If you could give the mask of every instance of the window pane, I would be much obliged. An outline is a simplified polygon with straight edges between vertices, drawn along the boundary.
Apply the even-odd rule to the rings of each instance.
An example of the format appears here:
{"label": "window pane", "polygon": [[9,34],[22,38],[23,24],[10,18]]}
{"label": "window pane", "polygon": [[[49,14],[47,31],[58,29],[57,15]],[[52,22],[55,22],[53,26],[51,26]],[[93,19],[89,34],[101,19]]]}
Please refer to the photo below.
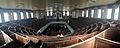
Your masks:
{"label": "window pane", "polygon": [[2,23],[1,13],[0,16],[0,23]]}
{"label": "window pane", "polygon": [[25,19],[24,18],[23,12],[19,12],[21,13],[21,19]]}
{"label": "window pane", "polygon": [[114,20],[118,20],[119,8],[119,7],[115,9],[114,18]]}
{"label": "window pane", "polygon": [[91,16],[93,19],[94,15],[94,10],[91,10]]}
{"label": "window pane", "polygon": [[14,18],[14,20],[17,20],[17,13],[15,12],[13,12]]}
{"label": "window pane", "polygon": [[52,11],[50,11],[50,16],[52,16]]}
{"label": "window pane", "polygon": [[69,11],[67,11],[67,16],[69,16]]}
{"label": "window pane", "polygon": [[101,9],[98,9],[98,18],[101,18]]}
{"label": "window pane", "polygon": [[27,20],[29,17],[29,13],[27,11],[26,14]]}
{"label": "window pane", "polygon": [[6,12],[4,12],[4,16],[5,22],[9,21],[9,14]]}
{"label": "window pane", "polygon": [[111,17],[112,9],[108,9],[107,12],[107,19],[111,19]]}
{"label": "window pane", "polygon": [[82,17],[84,17],[84,13],[86,12],[82,11]]}
{"label": "window pane", "polygon": [[63,11],[63,16],[65,16],[65,11]]}
{"label": "window pane", "polygon": [[34,18],[33,13],[32,11],[31,14],[31,18]]}
{"label": "window pane", "polygon": [[88,17],[88,10],[86,10],[86,17]]}
{"label": "window pane", "polygon": [[47,16],[49,16],[49,11],[47,11]]}

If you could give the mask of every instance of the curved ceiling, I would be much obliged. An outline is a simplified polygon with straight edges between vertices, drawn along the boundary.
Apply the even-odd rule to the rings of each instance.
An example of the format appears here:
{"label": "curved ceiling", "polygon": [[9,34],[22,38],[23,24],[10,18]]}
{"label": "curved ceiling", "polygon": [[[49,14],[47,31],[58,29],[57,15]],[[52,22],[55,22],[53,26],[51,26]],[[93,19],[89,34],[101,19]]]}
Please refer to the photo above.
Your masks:
{"label": "curved ceiling", "polygon": [[70,8],[84,8],[92,6],[104,5],[109,4],[115,3],[115,2],[119,0],[71,0],[70,3],[71,7],[70,5]]}
{"label": "curved ceiling", "polygon": [[[80,8],[81,9],[81,8],[91,7],[91,6],[106,5],[106,4],[111,4],[114,3],[119,0],[63,0],[63,5],[65,5],[63,6],[63,10],[70,10],[75,8]],[[47,0],[36,0],[32,2],[35,2],[35,3],[32,4],[36,4],[37,7],[39,7],[40,10],[42,8],[43,9],[43,8],[46,9],[46,4],[47,2],[46,2]],[[60,0],[57,0],[59,2]],[[54,0],[53,0],[54,1]],[[36,2],[35,1],[36,1]]]}

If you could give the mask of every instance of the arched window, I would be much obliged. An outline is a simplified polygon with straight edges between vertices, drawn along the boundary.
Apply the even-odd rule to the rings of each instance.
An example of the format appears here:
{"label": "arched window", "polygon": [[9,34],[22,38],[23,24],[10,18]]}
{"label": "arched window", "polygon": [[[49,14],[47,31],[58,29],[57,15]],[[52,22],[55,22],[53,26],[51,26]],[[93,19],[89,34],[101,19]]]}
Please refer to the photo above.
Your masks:
{"label": "arched window", "polygon": [[98,9],[98,18],[101,18],[101,9]]}
{"label": "arched window", "polygon": [[88,17],[88,10],[86,10],[86,17]]}
{"label": "arched window", "polygon": [[2,23],[1,13],[0,16],[0,23]]}
{"label": "arched window", "polygon": [[51,17],[53,12],[51,11],[50,11],[50,15]]}
{"label": "arched window", "polygon": [[63,11],[63,16],[65,16],[65,11]]}
{"label": "arched window", "polygon": [[67,11],[67,16],[69,16],[69,11]]}
{"label": "arched window", "polygon": [[118,6],[115,10],[114,16],[114,20],[118,20],[119,8]]}
{"label": "arched window", "polygon": [[24,15],[23,12],[20,12],[21,16],[21,19],[24,19]]}
{"label": "arched window", "polygon": [[111,17],[112,9],[107,9],[107,19],[111,19]]}
{"label": "arched window", "polygon": [[15,12],[13,12],[14,18],[14,20],[17,20],[17,13]]}
{"label": "arched window", "polygon": [[34,18],[33,12],[29,13],[31,14],[31,18]]}
{"label": "arched window", "polygon": [[49,11],[47,11],[47,16],[49,16]]}
{"label": "arched window", "polygon": [[9,16],[10,15],[6,12],[2,13],[4,14],[4,18],[5,22],[10,21]]}
{"label": "arched window", "polygon": [[91,10],[91,16],[93,19],[94,15],[94,10]]}
{"label": "arched window", "polygon": [[82,17],[84,17],[84,13],[86,12],[82,11]]}
{"label": "arched window", "polygon": [[26,17],[28,20],[29,16],[29,13],[27,11],[26,13]]}

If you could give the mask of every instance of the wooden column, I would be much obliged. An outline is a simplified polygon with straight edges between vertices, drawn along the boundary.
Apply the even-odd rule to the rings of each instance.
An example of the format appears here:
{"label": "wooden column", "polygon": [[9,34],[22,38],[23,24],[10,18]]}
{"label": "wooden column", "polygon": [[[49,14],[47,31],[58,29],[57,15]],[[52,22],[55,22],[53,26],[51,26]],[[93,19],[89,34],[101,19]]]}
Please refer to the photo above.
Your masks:
{"label": "wooden column", "polygon": [[86,10],[84,10],[84,17],[86,17]]}
{"label": "wooden column", "polygon": [[103,7],[102,6],[101,13],[101,18],[103,19],[107,19],[107,8],[108,10],[107,6]]}
{"label": "wooden column", "polygon": [[51,16],[51,11],[49,11],[49,16]]}
{"label": "wooden column", "polygon": [[2,23],[3,22],[5,22],[4,15],[3,13],[5,12],[2,10],[0,10],[1,16]]}
{"label": "wooden column", "polygon": [[36,11],[33,11],[33,18],[37,18],[36,15]]}
{"label": "wooden column", "polygon": [[94,17],[92,18],[97,18],[98,16],[98,8],[95,8],[94,11]]}
{"label": "wooden column", "polygon": [[28,13],[29,18],[33,18],[31,16],[31,12],[29,10]]}
{"label": "wooden column", "polygon": [[9,20],[12,21],[14,20],[14,15],[12,10],[8,10],[10,11],[7,11],[9,15]]}
{"label": "wooden column", "polygon": [[118,18],[119,21],[120,19],[120,5],[118,5],[119,9]]}
{"label": "wooden column", "polygon": [[17,18],[19,21],[21,18],[21,16],[20,11],[16,11],[18,17]]}
{"label": "wooden column", "polygon": [[26,11],[23,11],[24,20],[25,19],[27,19],[26,15],[27,17],[26,12]]}
{"label": "wooden column", "polygon": [[91,11],[93,11],[89,9],[88,12],[88,17],[91,18],[92,18],[91,15]]}
{"label": "wooden column", "polygon": [[114,19],[115,7],[112,7],[111,19],[114,20]]}

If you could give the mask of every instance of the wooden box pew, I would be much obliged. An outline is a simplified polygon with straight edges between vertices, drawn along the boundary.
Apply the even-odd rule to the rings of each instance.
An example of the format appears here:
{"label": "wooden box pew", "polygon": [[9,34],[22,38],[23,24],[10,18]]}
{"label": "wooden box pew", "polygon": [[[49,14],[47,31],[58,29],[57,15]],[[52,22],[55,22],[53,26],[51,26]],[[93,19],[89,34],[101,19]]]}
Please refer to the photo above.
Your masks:
{"label": "wooden box pew", "polygon": [[41,36],[29,35],[29,37],[37,38],[38,39],[42,41],[42,42],[46,42],[50,39],[47,39],[52,37],[45,36]]}
{"label": "wooden box pew", "polygon": [[12,32],[16,33],[20,35],[23,34],[19,28],[14,28],[14,30],[11,30],[9,27],[8,32]]}
{"label": "wooden box pew", "polygon": [[76,37],[75,37],[71,39],[71,38],[66,40],[54,42],[45,42],[47,47],[48,47],[52,48],[54,45],[54,48],[59,47],[63,47],[67,46],[78,43],[79,42],[86,40],[94,36],[95,34],[96,36],[96,32],[93,33],[81,36],[78,36],[77,40]]}
{"label": "wooden box pew", "polygon": [[35,30],[31,28],[28,28],[30,33],[32,34],[30,35],[35,35],[37,33],[33,31]]}
{"label": "wooden box pew", "polygon": [[5,45],[5,42],[2,32],[0,32],[0,45],[1,47],[4,43]]}
{"label": "wooden box pew", "polygon": [[109,28],[102,33],[102,34],[97,37],[99,37],[107,39],[118,42],[120,42],[120,36],[119,38],[120,32],[120,30],[116,27],[111,27]]}
{"label": "wooden box pew", "polygon": [[75,34],[75,36],[78,35],[83,34],[86,29],[86,27],[83,27],[82,29],[70,35],[74,36]]}
{"label": "wooden box pew", "polygon": [[33,47],[35,43],[30,40],[28,43],[21,47],[22,48],[32,48]]}
{"label": "wooden box pew", "polygon": [[[80,39],[78,39],[79,38],[79,36],[77,37],[77,39],[75,39],[76,37],[72,37],[72,38],[69,37],[62,40],[59,40],[59,39],[57,41],[52,41],[52,44],[51,44],[51,42],[47,42],[48,41],[48,39],[44,39],[45,37],[44,38],[41,38],[40,36],[39,38],[44,39],[43,42],[47,42],[47,43],[43,43],[50,47],[51,46],[52,47],[52,45],[56,45],[56,46],[53,47],[58,47],[58,46],[67,46],[68,45],[74,44],[77,43],[81,41]],[[36,38],[35,36],[32,35],[34,38]],[[37,38],[38,39],[38,38]],[[72,39],[73,38],[73,39]],[[49,39],[50,40],[50,39]],[[46,41],[45,41],[46,40]],[[56,45],[57,44],[57,45]]]}
{"label": "wooden box pew", "polygon": [[84,35],[75,35],[77,36],[72,36],[64,37],[63,40],[70,40],[76,38],[83,36]]}
{"label": "wooden box pew", "polygon": [[81,42],[80,43],[69,46],[65,47],[66,48],[94,48],[94,46],[95,38],[94,38]]}
{"label": "wooden box pew", "polygon": [[[81,38],[79,38],[83,41],[69,46],[63,47],[66,48],[94,48],[95,38],[97,36],[98,36],[97,32],[93,32],[93,33],[85,35]],[[96,36],[96,34],[97,34],[97,35]],[[92,36],[92,37],[91,38],[91,36]]]}
{"label": "wooden box pew", "polygon": [[100,31],[104,31],[106,29],[110,27],[110,25],[108,24],[102,24],[101,29],[100,27]]}
{"label": "wooden box pew", "polygon": [[95,38],[95,43],[94,48],[120,48],[120,43],[119,42],[115,42],[104,38],[98,37]]}
{"label": "wooden box pew", "polygon": [[84,34],[83,36],[79,37],[82,41],[84,41],[98,34],[96,33],[98,32],[93,32],[89,34]]}
{"label": "wooden box pew", "polygon": [[29,34],[27,35],[31,34],[34,34],[35,33],[34,29],[31,28],[26,26],[20,25],[16,25],[15,30],[16,28],[16,32],[19,32],[23,34]]}
{"label": "wooden box pew", "polygon": [[16,28],[14,27],[8,27],[8,30],[14,32],[16,32]]}
{"label": "wooden box pew", "polygon": [[105,32],[101,35],[105,37],[102,38],[106,37],[104,36],[108,34],[108,36],[111,34],[115,35],[114,34],[120,35],[119,34],[119,26],[117,22],[115,21],[111,21],[113,22],[109,22],[110,27],[108,27],[110,28],[105,31],[103,31]]}
{"label": "wooden box pew", "polygon": [[42,47],[42,41],[40,40],[32,46],[35,48],[40,48],[41,45]]}
{"label": "wooden box pew", "polygon": [[83,33],[87,30],[86,26],[83,30],[79,31],[76,33],[75,34],[73,33],[76,37],[76,35],[80,35],[85,34]]}
{"label": "wooden box pew", "polygon": [[25,27],[23,27],[23,31],[25,31],[27,35],[30,35],[29,29]]}
{"label": "wooden box pew", "polygon": [[23,32],[23,34],[28,34],[28,33],[25,29],[24,27],[20,27],[21,32]]}
{"label": "wooden box pew", "polygon": [[85,34],[90,34],[91,32],[94,28],[94,26],[92,24],[91,26],[86,32],[85,30]]}
{"label": "wooden box pew", "polygon": [[[13,47],[17,48],[17,46],[21,45],[16,43],[18,43],[18,42],[14,40],[9,36],[1,30],[1,35],[3,36],[0,36],[1,37],[2,37],[0,41],[2,43],[3,42],[5,43],[1,46],[0,47],[1,48],[15,48]],[[17,45],[16,46],[16,44],[17,44]]]}
{"label": "wooden box pew", "polygon": [[[55,42],[59,41],[70,40],[75,39],[83,35],[77,35],[75,36],[61,37],[62,38],[58,37],[49,39],[48,42]],[[54,40],[53,41],[53,39],[54,39]]]}
{"label": "wooden box pew", "polygon": [[86,27],[85,31],[89,30],[91,26],[86,26]]}
{"label": "wooden box pew", "polygon": [[74,44],[81,42],[83,41],[80,39],[70,39],[69,41],[65,42],[64,41],[63,47],[68,46]]}
{"label": "wooden box pew", "polygon": [[87,32],[91,27],[92,26],[86,26],[84,30],[80,31],[80,33],[78,35],[80,34],[81,35]]}
{"label": "wooden box pew", "polygon": [[27,30],[28,35],[33,35],[33,34],[30,30],[29,28],[25,28],[26,32]]}
{"label": "wooden box pew", "polygon": [[[88,40],[87,39],[87,43],[86,40],[84,43],[84,41],[78,45],[73,46],[75,47],[71,46],[67,47],[70,48],[68,47],[74,48],[120,48],[120,43],[118,42],[114,42],[116,41],[109,40],[105,38],[106,36],[105,35],[106,31],[108,33],[107,31],[110,29],[107,29],[105,30],[98,35]],[[112,35],[112,34],[111,33],[111,35]]]}
{"label": "wooden box pew", "polygon": [[71,36],[75,36],[79,34],[79,32],[75,32],[71,34]]}
{"label": "wooden box pew", "polygon": [[42,41],[36,38],[28,36],[25,37],[30,40],[28,43],[21,47],[24,48],[39,48],[41,46],[42,42]]}
{"label": "wooden box pew", "polygon": [[[78,35],[89,34],[93,32],[91,31],[95,28],[89,28],[91,29],[81,31],[75,34]],[[94,32],[95,32],[95,31],[94,30]],[[89,32],[89,33],[88,34],[88,32]]]}
{"label": "wooden box pew", "polygon": [[75,33],[72,34],[75,35],[85,34],[83,33],[88,34],[92,32],[92,30],[97,26],[95,24],[91,24],[91,25],[84,28],[84,27],[80,29],[80,30]]}
{"label": "wooden box pew", "polygon": [[24,45],[27,44],[30,40],[29,39],[22,36],[15,33],[14,34],[14,39],[20,42]]}
{"label": "wooden box pew", "polygon": [[[41,36],[29,35],[31,37],[36,38],[43,41],[44,42],[52,42],[61,41],[73,39],[79,36],[79,37],[83,35],[70,36],[66,37],[64,37],[60,38],[56,36],[44,36],[46,35]],[[53,41],[53,39],[54,39],[54,40]]]}
{"label": "wooden box pew", "polygon": [[5,24],[2,24],[0,27],[1,31],[2,29],[3,31],[8,29],[9,25]]}
{"label": "wooden box pew", "polygon": [[34,35],[32,34],[36,33],[34,28],[33,30],[31,27],[24,26],[26,32],[27,31],[30,35]]}
{"label": "wooden box pew", "polygon": [[16,26],[15,28],[17,33],[18,32],[19,32],[23,34],[23,32],[20,27],[21,26]]}
{"label": "wooden box pew", "polygon": [[28,43],[29,41],[29,40],[23,37],[22,36],[12,32],[10,33],[9,31],[9,34],[12,34],[10,36],[13,40],[13,41],[5,45],[4,47],[5,47],[15,48],[13,47],[18,48]]}
{"label": "wooden box pew", "polygon": [[26,48],[33,47],[35,46],[35,47],[39,45],[37,44],[41,45],[40,41],[37,39],[32,37],[26,36],[24,36],[24,37],[15,33],[14,34],[15,37],[14,37],[16,41],[21,42],[19,43],[23,45],[20,46],[23,48],[25,48],[28,47]]}
{"label": "wooden box pew", "polygon": [[53,48],[62,47],[74,44],[80,42],[81,42],[81,40],[77,38],[77,39],[66,40],[62,41],[52,42],[44,42],[45,45],[49,48]]}
{"label": "wooden box pew", "polygon": [[18,48],[24,45],[20,43],[22,42],[20,42],[16,40],[15,40],[13,41],[12,41],[8,43],[3,45],[1,48]]}
{"label": "wooden box pew", "polygon": [[109,40],[102,38],[98,37],[94,37],[92,38],[77,44],[73,44],[75,45],[64,47],[67,48],[120,48],[120,43]]}
{"label": "wooden box pew", "polygon": [[[85,40],[97,34],[96,33],[95,31],[94,33],[92,33],[88,35],[78,36],[77,40],[76,38],[75,40],[76,37],[75,37],[71,39],[71,37],[68,41],[68,39],[66,40],[54,42],[50,43],[52,42],[47,42],[46,45],[47,46],[51,48],[54,46],[54,48],[58,47],[62,47],[71,45]],[[81,38],[80,39],[80,37],[81,37]],[[84,37],[84,38],[83,39],[83,37]],[[85,39],[85,37],[86,37],[86,38]],[[81,41],[81,39],[82,39],[82,40]],[[62,43],[61,44],[61,42],[62,42]]]}
{"label": "wooden box pew", "polygon": [[101,26],[97,26],[90,32],[99,31],[100,31]]}
{"label": "wooden box pew", "polygon": [[33,35],[37,35],[36,31],[34,30],[36,29],[30,29],[30,31]]}

